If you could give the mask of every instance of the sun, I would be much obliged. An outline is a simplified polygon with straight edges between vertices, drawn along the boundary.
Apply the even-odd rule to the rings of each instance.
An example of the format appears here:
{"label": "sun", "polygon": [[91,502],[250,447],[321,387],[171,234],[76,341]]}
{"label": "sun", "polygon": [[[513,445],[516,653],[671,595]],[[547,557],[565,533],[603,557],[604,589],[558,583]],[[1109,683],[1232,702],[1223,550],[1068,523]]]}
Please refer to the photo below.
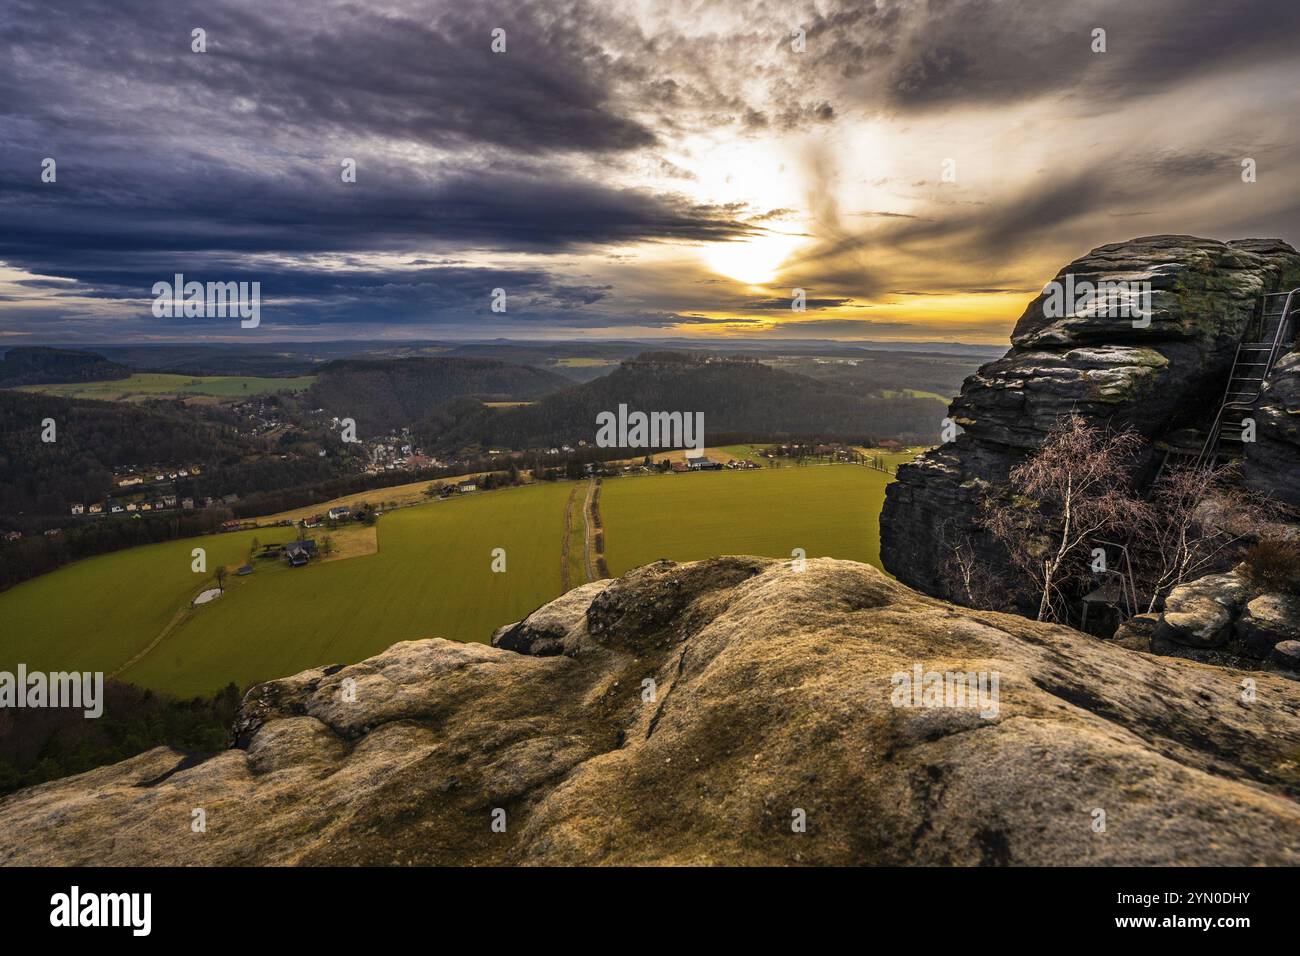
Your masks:
{"label": "sun", "polygon": [[720,275],[751,286],[767,285],[776,279],[781,266],[789,257],[799,242],[799,238],[777,233],[770,233],[755,238],[718,243],[709,247],[704,254],[705,261],[709,268]]}

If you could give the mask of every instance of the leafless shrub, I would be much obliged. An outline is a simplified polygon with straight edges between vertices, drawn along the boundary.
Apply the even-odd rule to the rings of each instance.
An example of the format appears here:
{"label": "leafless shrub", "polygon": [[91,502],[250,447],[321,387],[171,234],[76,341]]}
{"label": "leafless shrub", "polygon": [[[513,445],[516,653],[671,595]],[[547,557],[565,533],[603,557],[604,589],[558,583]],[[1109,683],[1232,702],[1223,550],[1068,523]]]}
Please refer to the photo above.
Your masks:
{"label": "leafless shrub", "polygon": [[1143,439],[1135,432],[1094,426],[1075,413],[1063,418],[1049,431],[1041,447],[1010,472],[1008,495],[986,498],[982,525],[1006,548],[1014,565],[1023,573],[1038,601],[1037,620],[1065,620],[1068,600],[1088,576],[1087,556],[1097,538],[1126,532],[1139,519],[1143,504],[1129,489],[1132,460]]}
{"label": "leafless shrub", "polygon": [[1237,465],[1231,464],[1215,469],[1198,469],[1189,465],[1167,469],[1156,482],[1134,525],[1135,565],[1139,589],[1148,602],[1147,611],[1153,611],[1175,586],[1236,562],[1250,544],[1270,529],[1276,513],[1267,500],[1233,484]]}
{"label": "leafless shrub", "polygon": [[997,576],[990,570],[986,561],[978,556],[970,535],[956,530],[950,521],[945,523],[941,533],[941,540],[944,557],[939,566],[939,576],[947,591],[959,603],[972,608],[995,610],[1005,610],[1013,606],[1013,598],[1005,578]]}

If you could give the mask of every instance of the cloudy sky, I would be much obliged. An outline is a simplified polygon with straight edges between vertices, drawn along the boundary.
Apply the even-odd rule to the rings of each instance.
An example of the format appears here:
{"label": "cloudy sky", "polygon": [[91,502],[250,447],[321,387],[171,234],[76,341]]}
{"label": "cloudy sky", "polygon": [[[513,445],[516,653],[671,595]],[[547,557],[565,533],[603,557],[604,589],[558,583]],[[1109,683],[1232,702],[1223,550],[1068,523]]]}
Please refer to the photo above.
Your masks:
{"label": "cloudy sky", "polygon": [[[236,0],[6,0],[0,17],[0,344],[366,338],[741,336],[1001,342],[1029,298],[1063,264],[1101,243],[1159,233],[1299,239],[1300,4],[1293,0],[856,0],[811,2],[630,0],[526,3]],[[155,319],[151,286],[179,272],[197,281],[259,280],[263,322],[247,331],[230,319]],[[1257,182],[1242,182],[1242,159],[1256,160]],[[506,290],[506,313],[491,311],[493,288]],[[807,311],[790,310],[793,289],[805,289]],[[44,159],[55,159],[55,182],[41,180]],[[203,29],[207,52],[193,52],[193,30]],[[1105,52],[1093,52],[1095,29],[1105,30]],[[356,182],[341,175],[346,159],[356,161]],[[505,52],[492,51],[496,29],[504,30]]]}

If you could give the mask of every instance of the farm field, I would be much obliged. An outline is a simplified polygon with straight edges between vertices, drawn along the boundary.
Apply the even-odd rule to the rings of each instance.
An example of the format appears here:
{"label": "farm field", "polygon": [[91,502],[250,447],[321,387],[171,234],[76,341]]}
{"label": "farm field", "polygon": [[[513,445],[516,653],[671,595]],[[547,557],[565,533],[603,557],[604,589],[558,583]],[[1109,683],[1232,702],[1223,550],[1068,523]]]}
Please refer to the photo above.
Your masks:
{"label": "farm field", "polygon": [[[748,460],[766,465],[767,460],[758,456],[758,451],[772,446],[765,444],[738,444],[722,446],[707,446],[702,450],[706,457],[724,463],[729,459]],[[677,449],[666,452],[657,452],[652,455],[652,461],[656,463],[664,461],[685,461],[687,449]],[[644,460],[645,455],[615,460],[613,463],[638,463]],[[782,464],[778,459],[777,464]]]}
{"label": "farm field", "polygon": [[614,576],[657,559],[694,560],[721,554],[749,554],[789,558],[794,548],[802,548],[807,557],[833,556],[880,566],[878,517],[890,475],[857,465],[790,465],[782,468],[735,472],[719,471],[605,480],[601,500],[606,560]]}
{"label": "farm field", "polygon": [[163,373],[136,373],[125,379],[45,385],[26,386],[19,390],[63,397],[115,401],[137,401],[152,398],[174,397],[239,398],[282,392],[303,391],[313,383],[314,376],[279,378],[247,376],[194,376]]}
{"label": "farm field", "polygon": [[620,364],[618,359],[590,357],[565,357],[556,359],[554,364],[558,367],[579,368],[614,366]]}
{"label": "farm field", "polygon": [[[272,527],[151,545],[80,561],[0,593],[0,670],[14,670],[19,661],[32,670],[99,670],[135,684],[181,696],[209,693],[232,681],[241,687],[323,664],[354,662],[400,641],[438,636],[465,641],[486,641],[495,628],[523,616],[560,593],[563,567],[573,587],[585,580],[581,555],[586,481],[535,484],[427,502],[386,513],[377,524],[377,554],[336,538],[338,555],[295,570],[275,560],[255,560],[253,575],[227,577],[225,593],[210,603],[191,609],[191,599],[212,584],[212,570],[245,564],[254,538],[262,544],[291,540],[296,529]],[[609,571],[614,574],[662,557],[688,561],[728,552],[788,557],[797,546],[811,557],[830,555],[878,563],[878,516],[888,475],[858,465],[811,466],[606,479],[600,501]],[[208,574],[196,574],[189,569],[192,547],[207,548]],[[492,548],[506,549],[507,572],[492,573]],[[568,554],[564,552],[566,508],[572,495]]]}
{"label": "farm field", "polygon": [[915,446],[894,450],[878,448],[868,448],[859,446],[856,450],[866,455],[882,459],[888,467],[896,469],[898,465],[910,463],[919,455],[927,450],[927,446]]}
{"label": "farm field", "polygon": [[282,520],[296,520],[327,513],[331,508],[340,507],[354,508],[363,503],[406,506],[427,501],[428,497],[425,493],[431,485],[455,484],[467,480],[481,478],[486,472],[476,472],[441,478],[426,478],[418,481],[372,489],[347,495],[321,502],[251,519],[263,525],[275,523]]}

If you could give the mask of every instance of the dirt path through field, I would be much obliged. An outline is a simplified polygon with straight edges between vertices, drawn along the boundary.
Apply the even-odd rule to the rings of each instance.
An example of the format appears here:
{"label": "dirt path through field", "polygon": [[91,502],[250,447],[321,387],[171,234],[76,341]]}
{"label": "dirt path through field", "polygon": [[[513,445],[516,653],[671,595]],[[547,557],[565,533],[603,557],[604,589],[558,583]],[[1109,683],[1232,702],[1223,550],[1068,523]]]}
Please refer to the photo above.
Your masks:
{"label": "dirt path through field", "polygon": [[596,487],[594,478],[587,481],[587,490],[583,508],[584,536],[583,559],[585,572],[588,582],[596,580],[594,560],[594,530],[592,518],[592,505]]}
{"label": "dirt path through field", "polygon": [[561,592],[565,593],[573,587],[570,571],[570,550],[572,546],[574,511],[579,485],[575,484],[571,490],[566,502],[563,537],[560,555],[561,567]]}
{"label": "dirt path through field", "polygon": [[152,642],[132,657],[120,667],[107,675],[108,680],[117,677],[141,660],[151,652],[168,636],[173,632],[189,613],[191,608],[187,606],[179,609],[168,623]]}
{"label": "dirt path through field", "polygon": [[604,554],[603,537],[603,524],[599,509],[601,478],[590,479],[584,510],[585,539],[584,556],[584,564],[588,581],[600,580],[609,576],[608,570]]}

